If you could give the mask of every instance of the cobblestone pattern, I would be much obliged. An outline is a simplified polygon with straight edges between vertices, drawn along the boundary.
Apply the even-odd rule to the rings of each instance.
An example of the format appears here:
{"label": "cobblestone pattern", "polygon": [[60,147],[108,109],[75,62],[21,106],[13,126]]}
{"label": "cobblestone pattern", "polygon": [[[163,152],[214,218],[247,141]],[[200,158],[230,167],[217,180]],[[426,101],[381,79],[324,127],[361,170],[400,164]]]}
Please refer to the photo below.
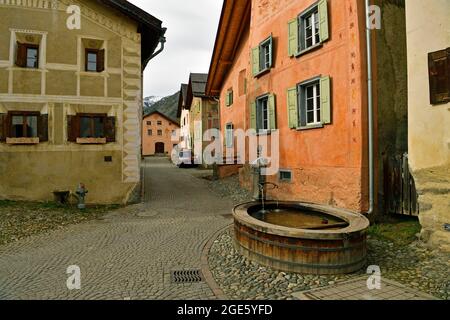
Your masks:
{"label": "cobblestone pattern", "polygon": [[[74,226],[47,234],[28,238],[12,244],[0,247],[0,299],[213,299],[214,295],[205,282],[189,284],[173,284],[170,280],[170,271],[182,269],[201,269],[201,251],[209,237],[232,221],[228,216],[233,205],[232,201],[211,192],[207,182],[194,176],[190,172],[175,168],[165,159],[154,158],[145,162],[146,177],[145,182],[146,192],[144,204],[132,206],[104,216],[102,220]],[[69,265],[78,265],[81,269],[81,290],[69,291],[66,286],[67,277],[66,270]]]}
{"label": "cobblestone pattern", "polygon": [[[282,300],[289,300],[293,299],[292,293],[330,286],[366,274],[366,270],[362,270],[356,274],[335,276],[318,276],[279,272],[270,268],[264,267],[241,256],[234,248],[231,228],[218,236],[211,248],[208,260],[211,272],[216,282],[223,291],[225,295],[232,299],[252,299],[261,300],[265,299]],[[376,265],[380,266],[383,278],[395,280],[405,285],[442,299],[450,299],[450,276],[449,271],[450,259],[448,255],[429,250],[418,243],[403,247],[395,247],[392,243],[375,239],[369,239],[369,250],[368,265]]]}

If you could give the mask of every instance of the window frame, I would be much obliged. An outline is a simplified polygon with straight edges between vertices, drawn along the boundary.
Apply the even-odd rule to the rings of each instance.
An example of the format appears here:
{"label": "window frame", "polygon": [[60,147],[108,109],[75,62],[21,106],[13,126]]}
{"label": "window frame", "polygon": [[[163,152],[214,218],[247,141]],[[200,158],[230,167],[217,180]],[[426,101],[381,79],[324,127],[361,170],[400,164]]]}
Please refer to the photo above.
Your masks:
{"label": "window frame", "polygon": [[[259,52],[260,56],[259,61],[259,73],[262,73],[266,71],[271,69],[273,62],[273,40],[272,35],[266,39],[259,44]],[[264,52],[264,48],[268,47],[268,53]],[[267,58],[268,60],[265,59]]]}
{"label": "window frame", "polygon": [[147,135],[149,136],[153,136],[153,130],[152,129],[148,129],[147,131]]}
{"label": "window frame", "polygon": [[[258,134],[271,132],[270,118],[269,103],[269,94],[264,94],[264,95],[257,97],[255,101],[256,103],[256,130]],[[264,123],[264,117],[262,114],[262,119],[259,114],[260,110],[260,102],[264,100],[266,101],[266,105],[267,119],[266,118],[267,129],[261,128],[260,125],[261,125],[260,121],[261,119]]]}
{"label": "window frame", "polygon": [[232,122],[230,122],[226,124],[225,129],[225,146],[228,148],[233,148],[234,146],[234,126]]}
{"label": "window frame", "polygon": [[[108,116],[107,114],[99,113],[78,113],[77,116],[79,117],[80,121],[80,125],[78,134],[79,138],[86,138],[81,136],[81,119],[84,118],[89,118],[93,119],[98,118],[102,118],[103,120],[103,136],[101,137],[90,137],[93,138],[106,138],[106,131],[105,129],[106,123]],[[93,130],[93,133],[95,133],[95,123],[92,119],[92,122],[89,129]]]}
{"label": "window frame", "polygon": [[[26,49],[26,57],[25,68],[30,69],[39,69],[40,59],[40,50],[39,45],[35,44],[32,44],[26,43],[22,45],[24,45]],[[28,64],[28,50],[30,49],[34,49],[37,51],[36,60],[36,66],[34,67],[29,67]]]}
{"label": "window frame", "polygon": [[[306,52],[310,51],[314,49],[322,46],[323,42],[320,36],[320,21],[319,6],[319,2],[316,2],[308,8],[299,14],[297,18],[298,20],[298,56]],[[314,18],[317,13],[317,20],[318,18],[317,25],[318,23],[317,29],[317,33],[313,33],[312,37],[313,43],[310,47],[306,45],[306,19],[310,17]],[[319,39],[317,43],[315,38],[317,34]],[[315,24],[311,26],[311,27],[315,27]]]}
{"label": "window frame", "polygon": [[[273,59],[274,61],[274,46],[273,35],[271,34],[270,36],[259,43],[258,46],[252,49],[252,57],[251,55],[252,65],[252,69],[253,77],[257,78],[258,77],[268,72],[273,68],[274,64]],[[269,56],[268,67],[267,65],[267,61],[264,61],[264,69],[260,69],[263,63],[261,59],[266,57],[262,50],[267,44],[269,48],[269,53],[268,58]],[[257,66],[258,71],[254,70],[254,66],[256,65],[255,61],[255,56],[257,56],[258,61]],[[256,52],[257,49],[257,55],[253,52],[254,51]]]}
{"label": "window frame", "polygon": [[[98,72],[99,54],[100,50],[98,49],[85,48],[85,72]],[[89,54],[94,54],[96,55],[95,70],[88,70],[89,62],[88,58]]]}
{"label": "window frame", "polygon": [[[278,175],[278,180],[283,183],[292,183],[293,181],[293,174],[292,170],[288,169],[280,169]],[[287,173],[291,176],[290,177],[289,179],[283,177],[282,175],[286,173]]]}
{"label": "window frame", "polygon": [[163,136],[163,130],[159,129],[157,131],[157,136]]}
{"label": "window frame", "polygon": [[[305,126],[299,120],[299,128],[305,129],[310,128],[323,128],[324,125],[321,112],[321,103],[313,109],[315,122],[308,122],[307,113],[308,115],[307,103],[306,88],[307,88],[313,85],[320,90],[320,86],[321,76],[319,76],[302,82],[297,85],[297,91],[298,93],[297,98],[298,112],[301,120],[303,116],[302,110],[302,106],[304,106],[305,114]],[[317,104],[317,98],[320,102],[322,92],[317,96],[313,96],[314,104]],[[317,121],[317,112],[321,113],[320,114],[320,121]]]}
{"label": "window frame", "polygon": [[161,120],[158,120],[157,122],[157,126],[162,126],[163,125]]}
{"label": "window frame", "polygon": [[[11,111],[9,112],[8,113],[8,120],[7,126],[8,126],[7,130],[9,133],[9,138],[39,138],[39,118],[42,114],[40,112],[28,111]],[[12,119],[15,116],[22,116],[23,118],[23,122],[22,124],[23,128],[23,132],[26,132],[25,127],[27,123],[27,117],[35,116],[37,118],[36,121],[36,136],[28,137],[25,133],[25,136],[19,137],[15,137],[15,134],[13,134],[13,130]]]}

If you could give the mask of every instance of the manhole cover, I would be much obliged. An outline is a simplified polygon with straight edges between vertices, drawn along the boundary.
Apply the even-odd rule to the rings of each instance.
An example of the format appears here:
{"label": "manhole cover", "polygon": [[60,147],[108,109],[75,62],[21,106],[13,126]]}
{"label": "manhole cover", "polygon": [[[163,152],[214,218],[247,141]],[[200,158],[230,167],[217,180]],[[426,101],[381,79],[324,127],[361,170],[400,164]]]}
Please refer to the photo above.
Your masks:
{"label": "manhole cover", "polygon": [[187,283],[195,283],[202,282],[203,280],[200,270],[177,270],[171,272],[171,282],[174,283],[178,284]]}

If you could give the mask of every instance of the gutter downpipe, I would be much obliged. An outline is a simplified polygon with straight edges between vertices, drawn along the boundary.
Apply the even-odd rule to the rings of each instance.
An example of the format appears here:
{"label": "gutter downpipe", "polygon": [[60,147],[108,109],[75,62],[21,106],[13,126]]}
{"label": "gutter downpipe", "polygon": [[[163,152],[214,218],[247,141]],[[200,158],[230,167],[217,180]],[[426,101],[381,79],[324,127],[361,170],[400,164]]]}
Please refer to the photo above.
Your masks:
{"label": "gutter downpipe", "polygon": [[162,28],[163,31],[162,34],[159,39],[160,47],[160,48],[155,52],[147,59],[146,64],[151,60],[161,53],[165,48],[166,37],[164,36],[167,30],[167,28]]}
{"label": "gutter downpipe", "polygon": [[366,36],[367,58],[367,75],[368,97],[367,95],[368,103],[368,134],[369,176],[369,209],[367,213],[369,215],[373,214],[374,210],[374,201],[375,203],[374,194],[374,137],[373,114],[373,96],[372,63],[372,48],[371,39],[372,41],[371,33],[370,18],[369,14],[370,10],[370,0],[365,0],[366,22]]}

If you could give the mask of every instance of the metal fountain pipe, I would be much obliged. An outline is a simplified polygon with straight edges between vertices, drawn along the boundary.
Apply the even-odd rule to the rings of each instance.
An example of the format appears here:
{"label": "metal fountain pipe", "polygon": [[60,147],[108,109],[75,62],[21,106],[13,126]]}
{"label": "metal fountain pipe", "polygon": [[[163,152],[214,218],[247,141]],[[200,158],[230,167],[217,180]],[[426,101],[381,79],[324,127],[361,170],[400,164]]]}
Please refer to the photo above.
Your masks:
{"label": "metal fountain pipe", "polygon": [[374,185],[374,137],[373,114],[373,89],[372,87],[373,83],[372,76],[372,58],[371,29],[369,11],[370,13],[370,0],[365,0],[366,22],[366,35],[367,57],[367,79],[368,93],[367,97],[368,103],[368,130],[369,174],[369,209],[367,213],[369,215],[373,214],[374,210],[374,204],[375,200],[374,193],[375,186]]}

